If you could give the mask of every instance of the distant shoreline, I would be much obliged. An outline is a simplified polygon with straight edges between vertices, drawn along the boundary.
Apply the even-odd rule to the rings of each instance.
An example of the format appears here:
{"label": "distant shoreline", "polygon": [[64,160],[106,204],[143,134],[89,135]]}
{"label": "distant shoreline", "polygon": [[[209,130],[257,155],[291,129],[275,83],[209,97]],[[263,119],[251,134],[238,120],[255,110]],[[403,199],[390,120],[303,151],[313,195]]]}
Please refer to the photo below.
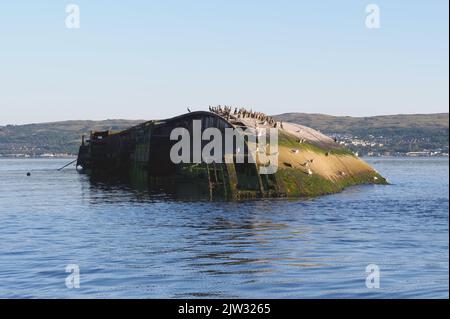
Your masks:
{"label": "distant shoreline", "polygon": [[[343,146],[362,157],[397,156],[404,156],[408,154],[416,156],[448,156],[449,150],[449,113],[380,116],[360,118],[356,117],[340,117],[318,114],[296,113],[286,113],[273,116],[278,120],[303,125],[314,129],[335,139]],[[92,121],[74,121],[55,122],[18,125],[0,126],[0,156],[17,157],[24,156],[37,157],[46,156],[50,157],[73,156],[78,153],[78,149],[81,144],[82,135],[88,137],[91,131],[121,131],[142,123],[145,120],[114,120]]]}

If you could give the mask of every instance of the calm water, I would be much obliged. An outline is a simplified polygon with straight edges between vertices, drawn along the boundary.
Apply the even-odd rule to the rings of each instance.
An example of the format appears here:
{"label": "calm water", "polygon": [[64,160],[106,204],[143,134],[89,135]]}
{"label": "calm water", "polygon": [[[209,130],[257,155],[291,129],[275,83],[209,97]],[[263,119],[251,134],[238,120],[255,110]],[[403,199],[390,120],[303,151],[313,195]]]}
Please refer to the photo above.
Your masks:
{"label": "calm water", "polygon": [[[0,298],[39,297],[49,298],[112,297],[124,298],[193,297],[304,298],[308,297],[449,298],[448,250],[449,159],[374,159],[369,161],[394,185],[353,187],[339,194],[304,201],[270,200],[237,203],[181,202],[121,187],[90,183],[86,176],[78,174],[73,168],[55,171],[69,160],[1,159],[0,164]],[[381,270],[380,289],[367,289],[365,267],[372,263],[377,264]],[[67,289],[65,282],[67,264],[77,264],[80,268],[80,289]],[[31,178],[25,175],[31,170]]]}

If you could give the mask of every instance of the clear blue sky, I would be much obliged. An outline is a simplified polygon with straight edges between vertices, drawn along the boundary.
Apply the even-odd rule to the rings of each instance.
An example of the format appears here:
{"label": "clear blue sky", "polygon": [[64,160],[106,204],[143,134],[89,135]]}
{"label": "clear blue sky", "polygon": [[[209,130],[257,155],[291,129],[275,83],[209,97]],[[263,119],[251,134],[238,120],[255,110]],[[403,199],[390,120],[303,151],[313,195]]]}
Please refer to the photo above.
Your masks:
{"label": "clear blue sky", "polygon": [[[303,112],[361,116],[381,114],[447,112],[449,100],[448,0],[423,1],[399,0],[300,1],[228,0],[157,1],[55,0],[17,0],[0,2],[0,125],[74,119],[100,119],[113,118],[148,119],[169,117],[186,111],[186,107],[197,109],[219,104],[245,106],[272,114],[284,112]],[[378,4],[381,10],[381,28],[373,31],[365,27],[365,6],[370,3]],[[81,11],[81,29],[67,29],[65,6],[70,3],[78,4]]]}

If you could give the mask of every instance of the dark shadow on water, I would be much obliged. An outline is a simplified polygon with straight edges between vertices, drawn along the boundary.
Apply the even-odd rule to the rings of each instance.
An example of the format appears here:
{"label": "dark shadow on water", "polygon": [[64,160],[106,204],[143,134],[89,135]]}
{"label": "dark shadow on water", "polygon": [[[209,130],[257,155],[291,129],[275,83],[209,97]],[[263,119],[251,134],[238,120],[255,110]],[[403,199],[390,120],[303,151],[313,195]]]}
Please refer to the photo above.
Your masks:
{"label": "dark shadow on water", "polygon": [[[117,177],[113,177],[105,175],[96,174],[84,175],[87,179],[88,186],[90,194],[105,195],[108,202],[122,202],[133,201],[144,202],[177,201],[186,202],[197,201],[195,202],[209,201],[209,195],[202,193],[199,186],[188,183],[179,182],[175,183],[171,181],[146,182],[130,178]],[[105,198],[103,197],[94,196],[93,198],[103,202]]]}

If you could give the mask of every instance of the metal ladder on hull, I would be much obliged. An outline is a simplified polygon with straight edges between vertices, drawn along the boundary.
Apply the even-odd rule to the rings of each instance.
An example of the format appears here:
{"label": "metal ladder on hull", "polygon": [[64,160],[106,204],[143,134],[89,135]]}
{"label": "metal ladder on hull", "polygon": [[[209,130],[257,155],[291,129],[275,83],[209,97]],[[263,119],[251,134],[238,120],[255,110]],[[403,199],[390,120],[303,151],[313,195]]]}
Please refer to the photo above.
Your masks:
{"label": "metal ladder on hull", "polygon": [[206,163],[207,170],[208,174],[208,182],[209,188],[210,200],[213,200],[215,193],[218,189],[223,189],[223,197],[227,197],[228,193],[227,192],[227,186],[225,183],[227,179],[225,173],[223,164],[217,164],[214,162],[210,164]]}

